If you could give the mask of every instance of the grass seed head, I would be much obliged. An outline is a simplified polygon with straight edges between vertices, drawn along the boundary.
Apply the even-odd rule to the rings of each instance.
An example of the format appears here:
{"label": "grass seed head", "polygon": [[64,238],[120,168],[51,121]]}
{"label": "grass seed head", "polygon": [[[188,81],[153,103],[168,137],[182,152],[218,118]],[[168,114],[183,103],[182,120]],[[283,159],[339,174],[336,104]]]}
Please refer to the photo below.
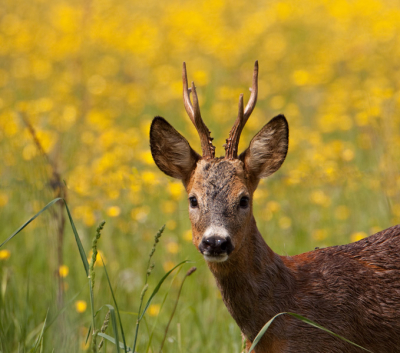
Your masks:
{"label": "grass seed head", "polygon": [[140,296],[140,300],[142,301],[145,294],[148,288],[148,284],[146,284],[143,288]]}

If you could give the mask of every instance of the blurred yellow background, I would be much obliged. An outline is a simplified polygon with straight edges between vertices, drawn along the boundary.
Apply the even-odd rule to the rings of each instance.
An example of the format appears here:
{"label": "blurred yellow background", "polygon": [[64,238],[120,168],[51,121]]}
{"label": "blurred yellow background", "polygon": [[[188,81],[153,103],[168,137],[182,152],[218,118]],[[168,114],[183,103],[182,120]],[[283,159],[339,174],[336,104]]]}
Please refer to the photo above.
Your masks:
{"label": "blurred yellow background", "polygon": [[[187,257],[202,265],[197,275],[206,289],[199,301],[212,296],[227,318],[210,274],[192,245],[183,186],[160,172],[154,165],[149,149],[148,134],[152,117],[162,115],[199,150],[199,139],[183,108],[181,73],[183,60],[187,63],[189,80],[196,83],[203,118],[215,137],[216,155],[224,155],[223,145],[236,116],[239,93],[248,99],[254,61],[260,60],[258,103],[243,133],[240,148],[244,149],[254,134],[275,115],[282,113],[288,118],[290,129],[289,155],[282,168],[268,181],[262,182],[255,196],[254,207],[260,230],[273,249],[281,254],[294,254],[321,246],[350,242],[399,222],[400,216],[400,63],[400,7],[398,1],[386,0],[255,1],[227,0],[187,1],[31,0],[3,0],[0,12],[0,242],[54,197],[50,184],[52,169],[30,134],[24,119],[35,129],[38,140],[68,188],[68,202],[84,243],[88,247],[96,225],[103,219],[107,220],[102,249],[114,276],[127,269],[143,267],[155,231],[165,222],[167,227],[159,257],[160,273]],[[34,262],[32,273],[56,266],[51,257],[37,262],[34,254],[45,254],[56,247],[50,220],[44,218],[32,224],[19,239],[9,243],[1,266],[28,268]],[[77,253],[72,238],[67,236],[64,261],[78,275]],[[125,289],[126,311],[134,311],[133,296],[141,288]],[[193,337],[186,340],[193,351],[206,352],[195,345]],[[220,352],[233,350],[230,345],[221,343]],[[80,286],[70,282],[69,290]],[[221,320],[221,331],[228,330]]]}

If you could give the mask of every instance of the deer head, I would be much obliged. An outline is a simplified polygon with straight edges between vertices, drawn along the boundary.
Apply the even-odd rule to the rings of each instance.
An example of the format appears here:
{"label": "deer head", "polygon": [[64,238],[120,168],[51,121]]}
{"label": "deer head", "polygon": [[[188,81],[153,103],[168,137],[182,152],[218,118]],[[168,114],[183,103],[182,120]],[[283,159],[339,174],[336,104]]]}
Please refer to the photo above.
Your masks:
{"label": "deer head", "polygon": [[[185,108],[200,137],[202,152],[202,156],[193,150],[187,140],[180,134],[162,117],[153,118],[150,133],[150,143],[153,159],[161,171],[170,176],[182,180],[188,194],[189,214],[192,226],[193,242],[208,262],[225,262],[239,254],[241,248],[246,247],[254,220],[252,210],[253,194],[261,178],[265,178],[279,169],[285,159],[288,148],[288,125],[284,115],[279,115],[268,122],[252,139],[248,148],[238,156],[237,152],[241,133],[256,104],[258,88],[258,62],[255,61],[251,95],[245,110],[243,104],[243,94],[240,95],[238,116],[226,142],[225,149],[225,157],[215,158],[215,150],[209,130],[202,119],[194,82],[188,89],[186,67],[183,63],[183,95]],[[192,92],[193,104],[189,98]]]}

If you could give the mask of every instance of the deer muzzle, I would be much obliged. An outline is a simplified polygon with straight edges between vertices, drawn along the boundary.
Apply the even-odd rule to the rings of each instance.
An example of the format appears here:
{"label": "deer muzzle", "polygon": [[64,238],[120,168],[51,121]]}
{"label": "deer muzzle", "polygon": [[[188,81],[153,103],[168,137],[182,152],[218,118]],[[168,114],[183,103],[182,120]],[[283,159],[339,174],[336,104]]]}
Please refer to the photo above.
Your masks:
{"label": "deer muzzle", "polygon": [[219,231],[213,227],[209,227],[204,234],[201,242],[199,246],[199,250],[203,255],[206,261],[213,262],[222,262],[227,260],[230,254],[234,248],[230,237],[227,233],[225,229]]}

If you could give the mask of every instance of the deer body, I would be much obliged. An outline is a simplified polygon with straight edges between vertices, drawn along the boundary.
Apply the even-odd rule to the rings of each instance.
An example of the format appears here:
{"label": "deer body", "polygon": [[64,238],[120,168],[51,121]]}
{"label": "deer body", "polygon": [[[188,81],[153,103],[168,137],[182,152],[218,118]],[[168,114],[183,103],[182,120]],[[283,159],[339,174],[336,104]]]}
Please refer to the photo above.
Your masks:
{"label": "deer body", "polygon": [[[232,259],[232,264],[226,266],[209,263],[210,270],[214,275],[226,306],[246,337],[252,341],[266,322],[276,314],[282,312],[292,312],[299,313],[336,333],[374,352],[398,352],[400,335],[400,285],[398,278],[400,260],[399,256],[400,226],[395,226],[356,243],[315,250],[311,252],[291,257],[277,255],[267,246],[259,234],[254,234],[258,248],[251,249],[247,262],[245,256]],[[362,350],[288,316],[281,316],[276,319],[256,348],[255,352],[363,352]],[[395,264],[388,262],[387,258],[398,259]]]}
{"label": "deer body", "polygon": [[[153,158],[160,169],[168,175],[182,180],[189,197],[189,216],[192,224],[193,242],[204,257],[216,280],[226,306],[247,339],[251,342],[267,321],[280,312],[293,312],[304,316],[340,335],[374,352],[400,352],[400,226],[396,226],[352,244],[321,249],[292,257],[276,255],[268,246],[259,232],[252,211],[252,198],[260,179],[268,176],[276,171],[284,161],[288,147],[288,125],[284,116],[277,116],[264,126],[251,142],[249,147],[238,157],[237,150],[240,134],[256,103],[258,67],[257,61],[254,71],[252,93],[247,106],[243,109],[243,96],[240,97],[238,117],[227,140],[225,158],[215,158],[210,133],[201,118],[194,84],[188,90],[185,65],[183,73],[185,107],[200,136],[203,156],[196,153],[185,139],[163,118],[156,117],[151,125],[150,141]],[[288,316],[280,316],[272,324],[255,349],[256,353],[333,352],[363,352],[359,348]],[[193,93],[193,106],[188,96]]]}

